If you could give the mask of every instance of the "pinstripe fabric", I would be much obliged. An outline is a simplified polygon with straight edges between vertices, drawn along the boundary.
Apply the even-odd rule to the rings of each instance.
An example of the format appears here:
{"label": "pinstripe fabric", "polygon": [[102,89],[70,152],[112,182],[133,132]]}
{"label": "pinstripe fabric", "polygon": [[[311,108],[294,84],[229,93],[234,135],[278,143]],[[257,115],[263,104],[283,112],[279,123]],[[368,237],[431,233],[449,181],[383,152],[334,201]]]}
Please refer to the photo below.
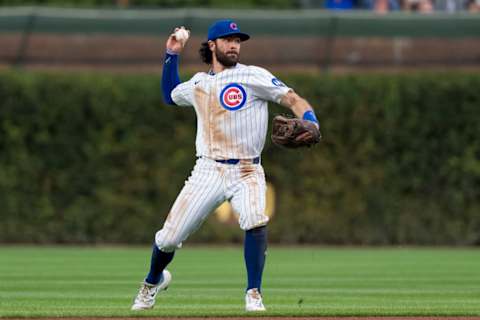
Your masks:
{"label": "pinstripe fabric", "polygon": [[[198,73],[188,81],[177,86],[172,93],[172,99],[179,106],[193,106],[197,114],[197,123],[196,152],[197,156],[204,156],[217,159],[225,159],[232,158],[247,159],[259,156],[264,146],[268,125],[268,101],[279,103],[281,98],[291,89],[283,85],[276,85],[272,82],[275,77],[265,69],[253,66],[247,66],[238,63],[237,66],[215,75],[210,75],[204,72]],[[230,84],[237,84],[245,90],[246,96],[244,105],[237,110],[231,111],[222,106],[220,95],[223,89]]]}
{"label": "pinstripe fabric", "polygon": [[180,84],[171,93],[172,100],[179,106],[193,106],[197,115],[196,155],[200,157],[173,206],[162,229],[156,233],[156,243],[159,248],[167,252],[180,248],[183,241],[200,226],[213,209],[226,200],[230,201],[234,210],[239,214],[239,226],[245,231],[268,223],[268,218],[265,214],[266,196],[266,187],[264,171],[261,165],[243,161],[236,165],[218,163],[211,159],[251,159],[259,157],[264,146],[268,125],[268,101],[279,102],[290,89],[277,80],[267,70],[257,67],[238,64],[233,68],[227,69],[215,75],[199,72],[188,81]]}
{"label": "pinstripe fabric", "polygon": [[266,188],[264,172],[262,166],[258,164],[240,164],[236,165],[222,164],[207,158],[198,158],[191,175],[173,205],[162,229],[156,233],[155,239],[157,247],[168,253],[181,247],[184,240],[199,227],[216,206],[227,200],[231,201],[233,208],[239,216],[240,227],[244,230],[267,224],[269,218],[265,214],[265,200]]}

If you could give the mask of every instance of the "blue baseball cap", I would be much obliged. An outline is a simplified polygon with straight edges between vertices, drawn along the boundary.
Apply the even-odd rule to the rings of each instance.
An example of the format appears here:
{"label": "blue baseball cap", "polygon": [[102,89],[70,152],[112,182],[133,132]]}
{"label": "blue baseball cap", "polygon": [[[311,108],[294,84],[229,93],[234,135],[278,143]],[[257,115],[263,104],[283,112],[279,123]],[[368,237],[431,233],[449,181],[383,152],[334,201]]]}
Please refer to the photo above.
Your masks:
{"label": "blue baseball cap", "polygon": [[241,41],[246,41],[251,37],[247,34],[241,32],[238,26],[234,21],[230,20],[219,20],[214,23],[209,27],[208,34],[208,40],[214,40],[218,38],[221,38],[229,36],[238,36]]}

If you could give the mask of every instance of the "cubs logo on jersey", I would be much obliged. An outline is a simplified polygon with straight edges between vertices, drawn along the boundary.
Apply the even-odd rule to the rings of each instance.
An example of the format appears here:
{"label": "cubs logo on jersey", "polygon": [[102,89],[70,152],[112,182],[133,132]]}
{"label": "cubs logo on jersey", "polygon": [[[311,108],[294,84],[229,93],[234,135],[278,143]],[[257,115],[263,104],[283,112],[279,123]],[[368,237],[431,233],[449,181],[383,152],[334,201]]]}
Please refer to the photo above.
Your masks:
{"label": "cubs logo on jersey", "polygon": [[234,111],[239,109],[243,107],[247,99],[246,91],[242,86],[236,83],[231,83],[223,88],[220,95],[220,101],[222,106],[226,109],[230,111]]}

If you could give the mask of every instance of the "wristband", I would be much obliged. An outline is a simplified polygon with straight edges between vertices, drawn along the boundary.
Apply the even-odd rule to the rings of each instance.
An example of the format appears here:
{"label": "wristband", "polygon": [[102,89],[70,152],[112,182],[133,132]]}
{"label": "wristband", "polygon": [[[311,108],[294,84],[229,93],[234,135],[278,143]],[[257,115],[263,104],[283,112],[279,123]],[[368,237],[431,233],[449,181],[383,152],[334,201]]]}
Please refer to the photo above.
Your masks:
{"label": "wristband", "polygon": [[179,53],[174,51],[167,48],[166,50],[166,54],[169,55],[175,55],[175,56],[179,55]]}
{"label": "wristband", "polygon": [[307,111],[303,114],[303,120],[306,120],[319,124],[319,123],[313,111],[311,110]]}

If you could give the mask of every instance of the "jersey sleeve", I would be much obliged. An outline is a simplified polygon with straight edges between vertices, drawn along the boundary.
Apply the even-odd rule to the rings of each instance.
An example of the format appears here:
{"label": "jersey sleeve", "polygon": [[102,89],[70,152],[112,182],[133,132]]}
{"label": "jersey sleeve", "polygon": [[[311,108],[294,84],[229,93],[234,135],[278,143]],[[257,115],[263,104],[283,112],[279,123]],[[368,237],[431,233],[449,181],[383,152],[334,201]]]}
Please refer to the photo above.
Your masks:
{"label": "jersey sleeve", "polygon": [[193,106],[193,102],[194,96],[193,98],[194,84],[195,82],[198,77],[198,74],[197,74],[189,80],[185,82],[181,83],[174,88],[171,94],[171,97],[174,103],[179,106]]}
{"label": "jersey sleeve", "polygon": [[253,91],[253,95],[261,99],[271,101],[279,104],[283,96],[291,89],[269,72],[265,69],[258,67],[252,67],[252,76],[250,80],[250,85]]}

